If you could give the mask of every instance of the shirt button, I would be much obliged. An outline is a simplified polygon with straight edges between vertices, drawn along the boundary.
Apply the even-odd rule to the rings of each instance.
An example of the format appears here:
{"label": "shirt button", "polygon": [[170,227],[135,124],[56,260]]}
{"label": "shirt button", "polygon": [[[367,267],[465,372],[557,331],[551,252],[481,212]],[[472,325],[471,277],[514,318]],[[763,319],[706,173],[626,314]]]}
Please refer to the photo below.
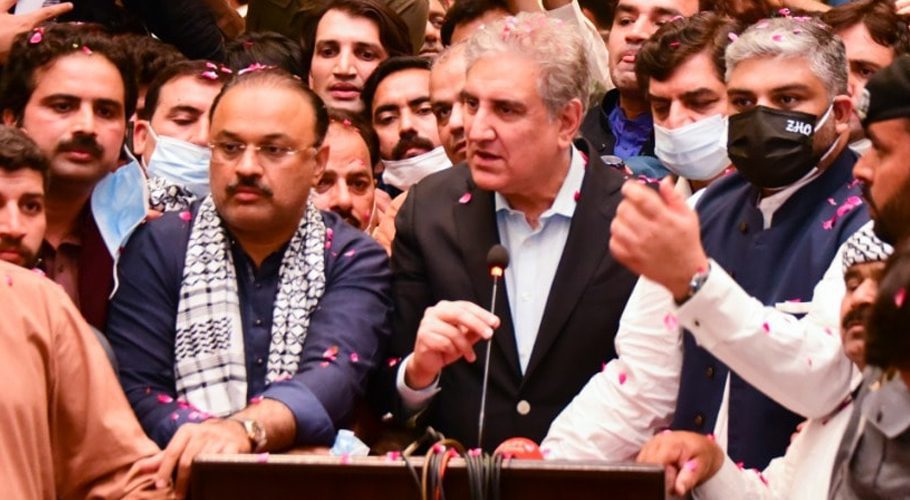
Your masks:
{"label": "shirt button", "polygon": [[521,295],[521,299],[526,302],[530,300],[531,296],[529,293],[522,293]]}
{"label": "shirt button", "polygon": [[258,365],[263,365],[264,361],[262,357],[260,357],[256,359],[257,366]]}
{"label": "shirt button", "polygon": [[262,326],[263,322],[261,319],[256,319],[254,322],[255,326]]}
{"label": "shirt button", "polygon": [[262,288],[262,285],[259,283],[255,283],[254,286],[257,290]]}
{"label": "shirt button", "polygon": [[694,417],[694,423],[697,428],[699,428],[703,427],[704,423],[704,418],[703,414],[699,413]]}
{"label": "shirt button", "polygon": [[746,222],[741,222],[739,226],[739,229],[741,233],[746,234],[748,231],[748,223]]}
{"label": "shirt button", "polygon": [[528,401],[522,400],[517,403],[516,409],[519,415],[525,416],[529,414],[531,410],[531,406]]}
{"label": "shirt button", "polygon": [[708,366],[705,371],[705,374],[707,378],[712,379],[714,379],[713,378],[715,374],[715,368],[712,366]]}

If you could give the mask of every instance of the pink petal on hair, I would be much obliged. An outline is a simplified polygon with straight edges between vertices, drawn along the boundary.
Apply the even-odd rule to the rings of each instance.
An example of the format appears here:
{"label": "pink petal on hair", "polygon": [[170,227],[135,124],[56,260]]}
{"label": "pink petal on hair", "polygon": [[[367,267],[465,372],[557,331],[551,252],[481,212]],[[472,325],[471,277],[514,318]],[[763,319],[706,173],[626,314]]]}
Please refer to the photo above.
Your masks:
{"label": "pink petal on hair", "polygon": [[620,372],[618,376],[618,380],[620,385],[624,385],[627,380],[627,374],[624,372]]}
{"label": "pink petal on hair", "polygon": [[830,336],[834,334],[833,333],[832,331],[829,327],[825,327],[824,330],[826,334]]}
{"label": "pink petal on hair", "polygon": [[605,360],[602,364],[601,371],[604,371],[606,368],[608,363]]}
{"label": "pink petal on hair", "polygon": [[191,219],[191,213],[188,211],[181,211],[179,215],[180,219],[184,221],[185,222],[189,222]]}
{"label": "pink petal on hair", "polygon": [[461,204],[466,204],[470,202],[472,198],[472,194],[470,192],[466,192],[459,198],[458,202]]}
{"label": "pink petal on hair", "polygon": [[259,463],[263,463],[263,464],[268,462],[270,454],[267,452],[263,452],[265,453],[260,453],[256,455],[256,461]]}
{"label": "pink petal on hair", "polygon": [[201,418],[201,413],[197,411],[191,411],[188,415],[188,419],[191,420],[200,420]]}
{"label": "pink petal on hair", "polygon": [[330,347],[324,351],[323,356],[324,359],[329,359],[333,360],[337,357],[339,350],[338,346],[332,346]]}
{"label": "pink petal on hair", "polygon": [[221,66],[219,69],[222,73],[229,74],[233,74],[233,72],[230,68],[225,66]]}
{"label": "pink petal on hair", "polygon": [[791,13],[790,9],[786,8],[782,8],[778,10],[778,13],[783,16],[788,17],[792,14]]}
{"label": "pink petal on hair", "polygon": [[756,29],[764,29],[768,27],[768,23],[767,21],[763,21],[755,26]]}
{"label": "pink petal on hair", "polygon": [[342,124],[346,127],[350,127],[352,126],[352,122],[348,119],[344,119],[342,122]]}
{"label": "pink petal on hair", "polygon": [[737,469],[743,470],[744,468],[744,462],[740,461],[741,462],[736,462],[735,465],[739,468]]}
{"label": "pink petal on hair", "polygon": [[43,39],[43,32],[44,32],[43,28],[36,28],[33,32],[29,39],[29,44],[33,44],[32,45],[40,43]]}
{"label": "pink petal on hair", "polygon": [[667,313],[664,318],[663,321],[666,329],[672,333],[677,333],[679,329],[679,323],[677,317],[671,313]]}
{"label": "pink petal on hair", "polygon": [[358,363],[359,361],[359,356],[356,352],[352,352],[351,354],[350,352],[349,358],[351,363]]}
{"label": "pink petal on hair", "polygon": [[716,440],[715,435],[712,433],[710,433],[706,435],[706,436],[709,440],[714,441]]}
{"label": "pink petal on hair", "polygon": [[218,75],[215,71],[205,71],[200,74],[201,77],[210,80],[216,80],[220,77]]}
{"label": "pink petal on hair", "polygon": [[669,43],[669,47],[674,49],[679,47],[680,46],[680,42],[678,41],[674,41]]}
{"label": "pink petal on hair", "polygon": [[906,292],[905,288],[901,288],[895,293],[894,298],[894,302],[897,308],[901,308],[903,306],[906,296]]}
{"label": "pink petal on hair", "polygon": [[765,486],[769,485],[768,481],[762,473],[763,472],[756,470],[758,469],[752,469],[758,476],[761,481]]}
{"label": "pink petal on hair", "polygon": [[82,46],[81,51],[86,55],[90,55],[93,53],[91,49],[87,46]]}
{"label": "pink petal on hair", "polygon": [[735,42],[738,38],[738,35],[735,33],[730,32],[732,33],[728,33],[728,38],[731,42]]}
{"label": "pink petal on hair", "polygon": [[159,403],[165,404],[169,404],[173,402],[174,400],[172,397],[166,394],[158,394],[157,399]]}
{"label": "pink petal on hair", "polygon": [[771,37],[773,41],[778,42],[782,41],[783,37],[779,34],[775,34]]}
{"label": "pink petal on hair", "polygon": [[205,64],[206,67],[211,69],[216,70],[218,69],[218,66],[215,64],[209,61],[206,61]]}

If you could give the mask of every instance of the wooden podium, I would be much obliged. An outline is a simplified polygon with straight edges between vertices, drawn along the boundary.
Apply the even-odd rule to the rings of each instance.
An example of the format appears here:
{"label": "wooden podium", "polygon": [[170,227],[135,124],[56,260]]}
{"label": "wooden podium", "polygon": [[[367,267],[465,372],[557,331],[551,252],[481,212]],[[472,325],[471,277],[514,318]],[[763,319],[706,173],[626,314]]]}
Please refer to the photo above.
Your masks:
{"label": "wooden podium", "polygon": [[[392,460],[382,457],[366,457],[343,460],[338,457],[314,455],[209,455],[198,457],[193,465],[190,488],[192,500],[270,499],[371,499],[420,500],[420,491],[402,459]],[[614,499],[633,500],[638,499],[661,500],[665,498],[663,467],[654,466],[589,462],[508,460],[503,463],[500,485],[501,500],[538,499],[551,500]],[[466,469],[461,459],[452,459],[445,475],[445,498],[452,500],[469,499]],[[420,474],[424,457],[411,457],[410,461]]]}

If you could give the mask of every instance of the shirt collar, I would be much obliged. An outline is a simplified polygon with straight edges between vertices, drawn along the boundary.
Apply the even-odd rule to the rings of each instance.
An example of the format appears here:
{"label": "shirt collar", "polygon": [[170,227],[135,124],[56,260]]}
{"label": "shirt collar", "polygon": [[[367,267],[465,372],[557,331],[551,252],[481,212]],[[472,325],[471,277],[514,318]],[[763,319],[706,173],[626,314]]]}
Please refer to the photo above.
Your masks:
{"label": "shirt collar", "polygon": [[[550,208],[541,215],[541,219],[554,215],[560,215],[571,219],[577,204],[576,193],[580,193],[585,171],[585,161],[583,156],[573,144],[570,150],[570,165],[566,176]],[[503,211],[511,213],[519,211],[512,209],[504,196],[497,191],[494,195],[496,213]]]}
{"label": "shirt collar", "polygon": [[901,377],[895,377],[890,380],[881,384],[880,388],[869,393],[865,398],[862,404],[863,414],[869,423],[878,429],[889,439],[893,439],[910,429],[910,391]]}

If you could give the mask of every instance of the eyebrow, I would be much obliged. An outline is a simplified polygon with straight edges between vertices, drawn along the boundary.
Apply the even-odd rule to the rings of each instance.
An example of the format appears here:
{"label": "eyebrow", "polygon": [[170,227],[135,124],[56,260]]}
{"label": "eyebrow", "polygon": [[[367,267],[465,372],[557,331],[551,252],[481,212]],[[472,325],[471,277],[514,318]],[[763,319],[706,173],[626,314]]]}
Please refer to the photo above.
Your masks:
{"label": "eyebrow", "polygon": [[167,116],[172,116],[178,113],[188,113],[200,115],[206,112],[195,107],[187,105],[178,105],[168,109]]}
{"label": "eyebrow", "polygon": [[810,87],[804,84],[790,84],[779,87],[776,87],[770,90],[772,93],[776,93],[792,91],[803,91],[801,92],[811,91]]}
{"label": "eyebrow", "polygon": [[79,101],[88,100],[93,103],[116,107],[118,109],[123,109],[123,104],[116,100],[108,98],[88,99],[83,98],[83,97],[70,94],[53,94],[42,97],[41,102],[44,103],[58,99],[73,101]]}

